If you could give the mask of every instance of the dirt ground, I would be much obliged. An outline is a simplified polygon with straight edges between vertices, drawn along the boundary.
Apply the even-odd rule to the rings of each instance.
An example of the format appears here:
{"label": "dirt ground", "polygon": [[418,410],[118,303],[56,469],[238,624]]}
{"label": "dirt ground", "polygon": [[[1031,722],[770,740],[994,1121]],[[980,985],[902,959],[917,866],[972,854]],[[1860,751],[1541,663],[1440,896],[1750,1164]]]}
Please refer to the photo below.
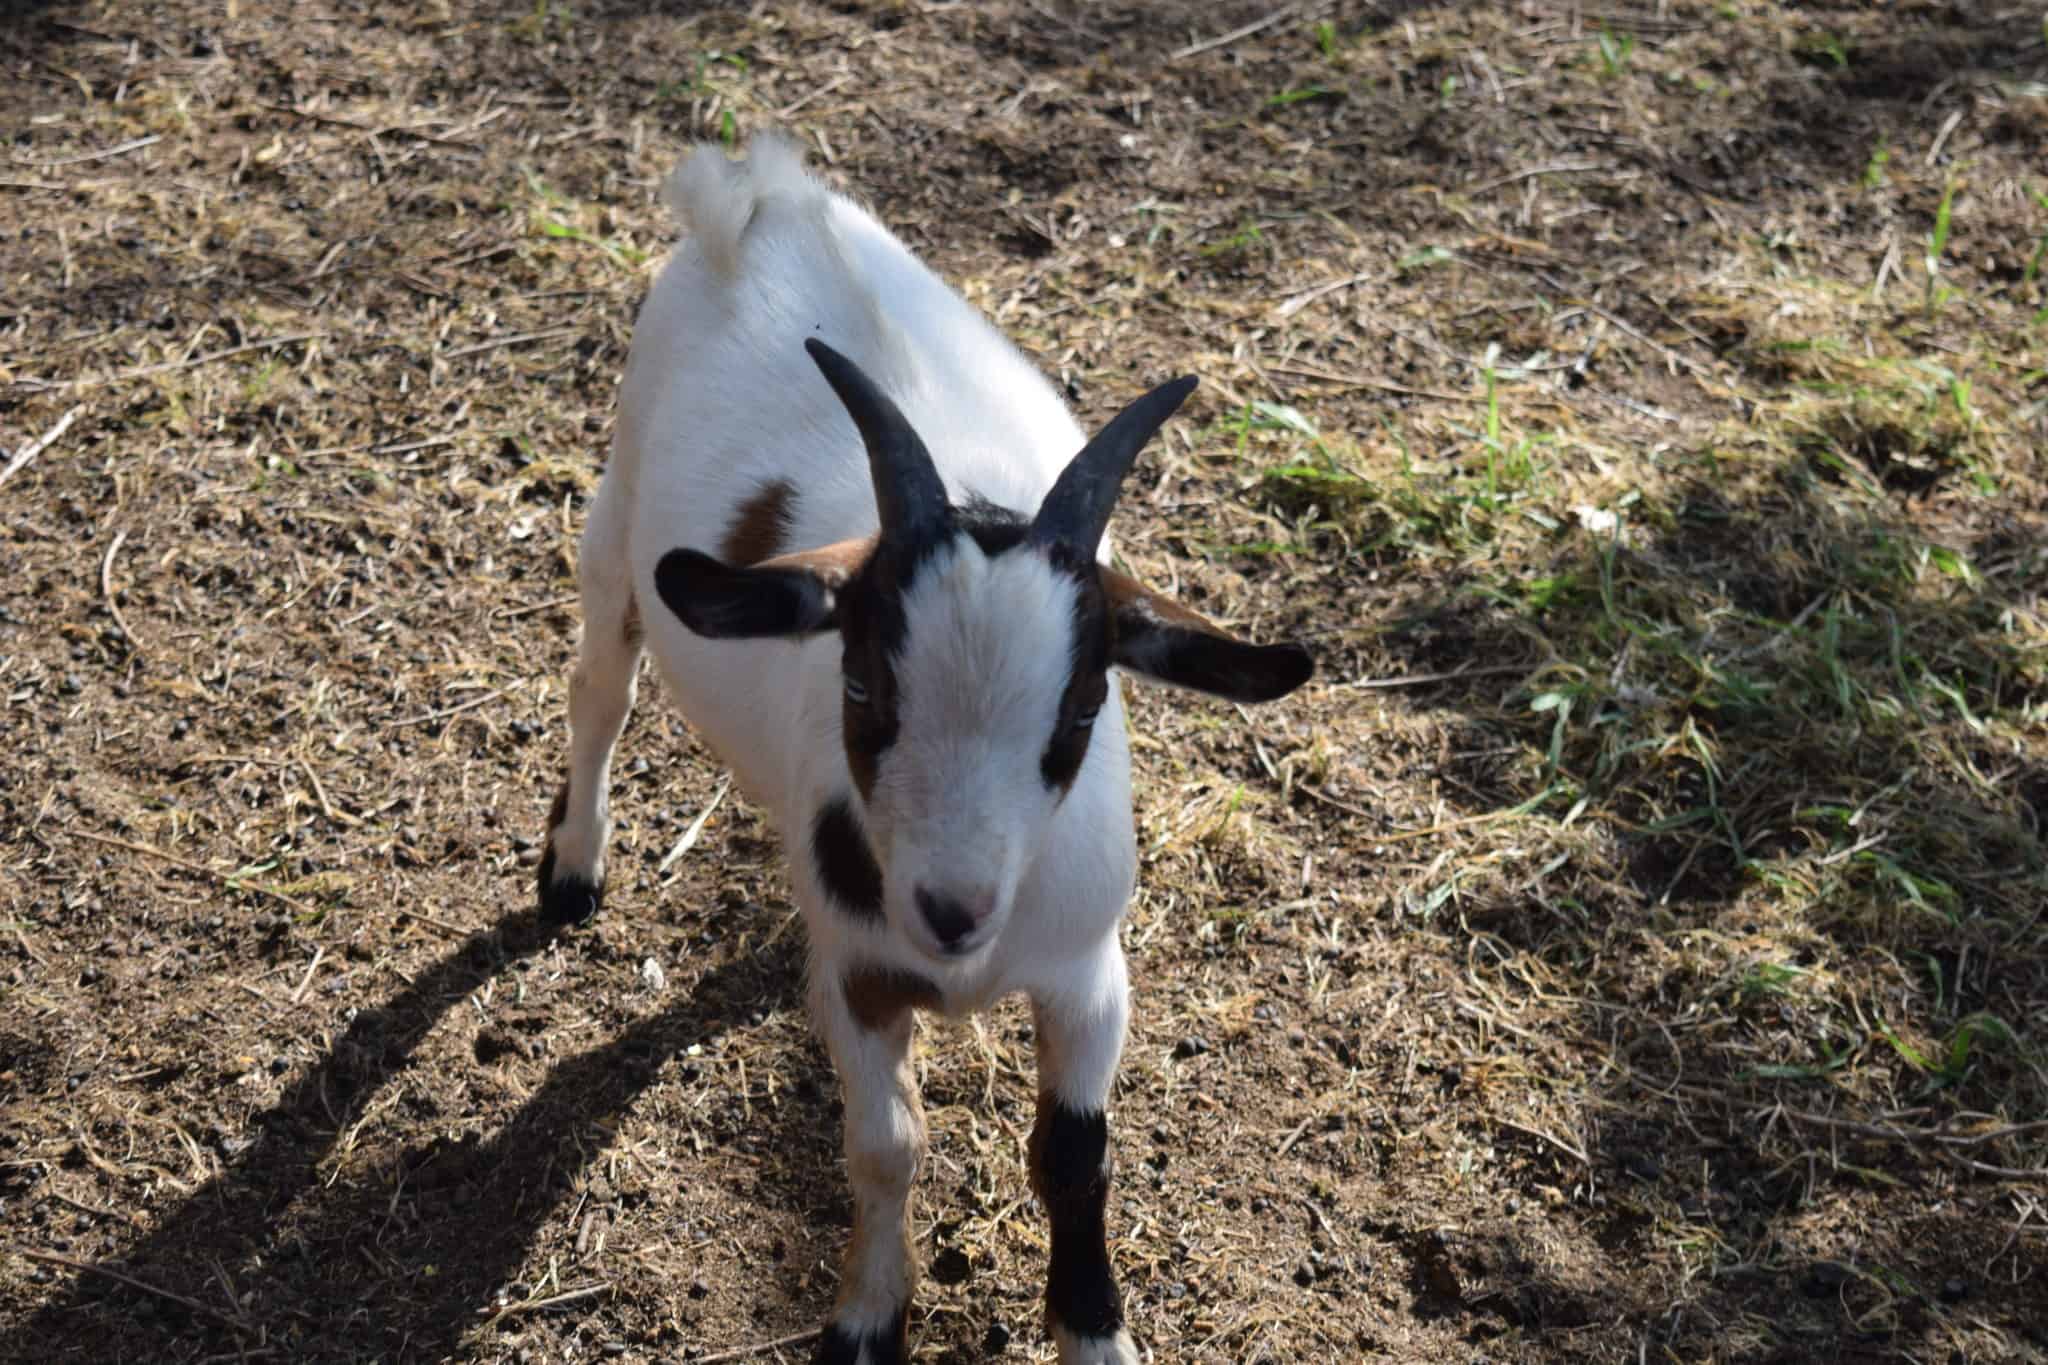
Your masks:
{"label": "dirt ground", "polygon": [[[685,144],[781,126],[1019,340],[1097,422],[1151,381],[1192,370],[1205,386],[1136,476],[1116,529],[1132,569],[1257,638],[1307,640],[1319,679],[1270,709],[1133,692],[1144,870],[1126,934],[1139,1006],[1115,1107],[1114,1250],[1138,1338],[1163,1361],[2040,1361],[2048,1358],[2048,478],[2048,30],[2038,3],[1570,4],[770,0],[745,9],[663,0],[12,1],[0,27],[0,1355],[22,1362],[796,1360],[830,1300],[848,1221],[832,1076],[802,1017],[800,933],[772,833],[649,686],[622,748],[610,900],[593,930],[544,937],[529,906],[544,812],[562,765],[576,533],[603,461],[634,310],[673,235],[654,190]],[[920,1063],[933,1138],[915,1222],[928,1269],[912,1331],[920,1361],[1051,1360],[1038,1312],[1046,1238],[1021,1165],[1033,1091],[1027,1015],[1012,1006],[972,1026],[924,1027]]]}

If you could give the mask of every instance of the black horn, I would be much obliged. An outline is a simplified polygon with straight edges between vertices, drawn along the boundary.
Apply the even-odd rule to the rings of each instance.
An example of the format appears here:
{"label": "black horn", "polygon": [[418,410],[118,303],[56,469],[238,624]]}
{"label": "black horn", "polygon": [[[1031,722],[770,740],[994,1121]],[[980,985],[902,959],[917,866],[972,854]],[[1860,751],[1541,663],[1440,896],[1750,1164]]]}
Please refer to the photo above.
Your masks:
{"label": "black horn", "polygon": [[805,340],[806,349],[852,418],[867,448],[883,540],[895,543],[919,543],[943,534],[950,523],[950,506],[943,484],[925,445],[896,404],[852,361],[815,337]]}
{"label": "black horn", "polygon": [[1089,441],[1062,472],[1037,511],[1030,538],[1038,544],[1065,544],[1091,560],[1096,554],[1122,484],[1139,451],[1182,404],[1198,384],[1194,376],[1185,376],[1157,387],[1129,405]]}

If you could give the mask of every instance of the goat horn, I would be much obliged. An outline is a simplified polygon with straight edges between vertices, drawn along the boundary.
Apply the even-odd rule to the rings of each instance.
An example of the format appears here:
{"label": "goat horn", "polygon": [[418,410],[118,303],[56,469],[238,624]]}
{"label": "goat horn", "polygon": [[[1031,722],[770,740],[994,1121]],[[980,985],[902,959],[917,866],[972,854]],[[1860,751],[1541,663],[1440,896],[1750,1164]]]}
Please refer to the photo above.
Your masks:
{"label": "goat horn", "polygon": [[808,338],[805,347],[855,423],[867,450],[883,541],[913,545],[942,534],[950,522],[950,507],[945,488],[926,446],[896,404],[853,361],[816,338]]}
{"label": "goat horn", "polygon": [[1187,375],[1153,389],[1122,410],[1070,461],[1042,502],[1029,535],[1034,544],[1063,544],[1093,560],[1124,480],[1140,450],[1197,387],[1197,378]]}

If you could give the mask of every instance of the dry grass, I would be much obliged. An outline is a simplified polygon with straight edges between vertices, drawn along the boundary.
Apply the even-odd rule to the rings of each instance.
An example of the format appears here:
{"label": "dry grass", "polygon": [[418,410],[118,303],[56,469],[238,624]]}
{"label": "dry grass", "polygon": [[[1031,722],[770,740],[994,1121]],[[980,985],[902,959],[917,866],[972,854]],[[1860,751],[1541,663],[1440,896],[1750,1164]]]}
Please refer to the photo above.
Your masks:
{"label": "dry grass", "polygon": [[[1118,1103],[1117,1249],[1138,1330],[1161,1360],[2041,1360],[2048,1230],[2048,852],[2048,354],[2048,34],[2019,6],[1697,4],[1600,15],[1567,5],[897,4],[211,6],[34,8],[0,35],[11,139],[0,175],[0,733],[0,1286],[0,1338],[19,1359],[551,1360],[801,1356],[847,1222],[830,1075],[801,1018],[800,941],[770,831],[730,798],[672,867],[660,862],[718,791],[719,770],[655,699],[627,735],[613,906],[592,934],[545,941],[525,908],[543,808],[557,777],[576,532],[601,459],[634,305],[670,236],[651,190],[685,141],[786,124],[1101,417],[1148,379],[1192,368],[1206,387],[1142,473],[1118,531],[1134,568],[1259,636],[1309,638],[1324,669],[1301,699],[1256,713],[1136,695],[1145,875],[1127,936],[1142,1003]],[[921,1359],[1051,1358],[1035,1322],[1045,1238],[1020,1165],[1032,1087],[1027,1019],[1016,1009],[924,1039],[933,1154],[922,1193]]]}

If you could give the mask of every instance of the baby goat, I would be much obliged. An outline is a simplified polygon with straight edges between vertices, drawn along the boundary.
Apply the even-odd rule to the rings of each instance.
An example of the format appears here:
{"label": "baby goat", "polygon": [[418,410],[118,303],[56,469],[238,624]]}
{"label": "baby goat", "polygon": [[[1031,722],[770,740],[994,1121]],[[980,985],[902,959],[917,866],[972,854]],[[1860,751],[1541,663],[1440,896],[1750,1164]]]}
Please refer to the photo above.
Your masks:
{"label": "baby goat", "polygon": [[845,1087],[844,1145],[856,1216],[835,1310],[814,1359],[851,1365],[902,1361],[915,1269],[907,1202],[926,1137],[909,1059],[913,1008],[962,1015],[1021,990],[1032,1004],[1041,1079],[1029,1166],[1052,1227],[1046,1314],[1063,1365],[1135,1362],[1104,1240],[1109,1161],[1105,1108],[1125,1035],[1129,992],[1117,930],[1136,877],[1128,740],[1112,669],[1249,703],[1281,697],[1308,679],[1313,663],[1298,645],[1246,645],[1106,565],[1105,524],[1133,457],[1195,387],[1187,377],[1145,394],[1088,441],[1051,387],[1021,354],[862,209],[811,179],[786,143],[760,138],[743,164],[701,147],[672,176],[666,195],[692,233],[660,275],[639,317],[623,386],[614,455],[589,514],[580,567],[583,633],[570,693],[571,757],[538,876],[541,918],[562,925],[596,914],[604,881],[609,766],[646,644],[684,715],[782,831],[810,945],[810,1007]]}

